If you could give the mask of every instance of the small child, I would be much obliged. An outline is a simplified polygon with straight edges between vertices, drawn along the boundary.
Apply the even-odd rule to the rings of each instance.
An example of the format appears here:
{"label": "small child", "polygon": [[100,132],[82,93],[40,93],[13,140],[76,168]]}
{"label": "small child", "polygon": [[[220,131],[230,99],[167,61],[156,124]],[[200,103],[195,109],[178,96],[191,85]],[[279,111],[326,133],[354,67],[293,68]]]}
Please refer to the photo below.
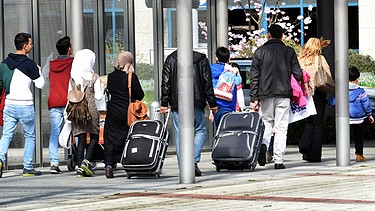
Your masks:
{"label": "small child", "polygon": [[[364,89],[358,86],[358,82],[360,77],[360,71],[355,67],[351,67],[349,70],[349,106],[350,128],[352,135],[354,138],[355,146],[356,162],[363,162],[367,160],[363,155],[363,143],[364,137],[363,126],[364,120],[368,118],[369,122],[372,123],[375,121],[372,115],[372,108],[370,100],[366,93]],[[328,105],[335,105],[335,99],[333,98],[328,100]]]}
{"label": "small child", "polygon": [[370,123],[374,123],[374,119],[372,115],[372,108],[371,103],[364,89],[359,87],[358,83],[360,76],[359,70],[355,67],[351,67],[349,70],[349,107],[350,125],[353,136],[355,140],[355,146],[356,162],[363,162],[367,160],[363,155],[363,142],[364,136],[363,127],[364,119],[368,118]]}

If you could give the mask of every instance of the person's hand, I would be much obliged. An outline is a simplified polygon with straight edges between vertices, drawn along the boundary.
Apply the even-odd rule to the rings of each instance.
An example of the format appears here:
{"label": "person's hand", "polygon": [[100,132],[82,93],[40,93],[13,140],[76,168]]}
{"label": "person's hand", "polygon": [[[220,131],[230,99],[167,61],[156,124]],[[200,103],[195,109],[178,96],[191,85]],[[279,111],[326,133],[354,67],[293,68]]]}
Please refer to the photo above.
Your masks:
{"label": "person's hand", "polygon": [[258,101],[253,101],[255,102],[250,102],[250,110],[255,111],[257,106],[258,106]]}
{"label": "person's hand", "polygon": [[209,109],[211,110],[213,114],[216,114],[218,110],[218,109],[217,105],[216,107],[213,107]]}
{"label": "person's hand", "polygon": [[161,106],[160,109],[160,113],[163,114],[168,112],[168,107]]}
{"label": "person's hand", "polygon": [[370,123],[374,123],[374,119],[372,115],[368,117],[370,118],[369,119]]}
{"label": "person's hand", "polygon": [[212,111],[210,110],[209,120],[212,122],[214,122],[214,117]]}

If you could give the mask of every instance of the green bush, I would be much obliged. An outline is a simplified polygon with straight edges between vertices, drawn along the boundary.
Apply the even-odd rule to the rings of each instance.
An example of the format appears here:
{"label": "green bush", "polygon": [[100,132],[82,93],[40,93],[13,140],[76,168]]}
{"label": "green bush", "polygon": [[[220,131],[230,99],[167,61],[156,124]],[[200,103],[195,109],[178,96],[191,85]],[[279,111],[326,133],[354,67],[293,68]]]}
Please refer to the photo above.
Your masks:
{"label": "green bush", "polygon": [[[287,144],[294,145],[298,145],[304,131],[306,124],[306,119],[299,121],[289,124],[287,138]],[[323,124],[324,124],[323,129],[323,144],[334,144],[336,139],[335,118],[331,116],[327,116]]]}
{"label": "green bush", "polygon": [[154,71],[153,66],[147,63],[137,63],[136,66],[136,73],[139,79],[141,80],[145,80],[154,79]]}
{"label": "green bush", "polygon": [[302,120],[300,121],[299,121],[289,124],[288,128],[287,139],[287,144],[292,145],[298,145],[301,138],[306,124],[306,120]]}
{"label": "green bush", "polygon": [[353,50],[349,50],[348,57],[349,62],[349,66],[354,66],[358,68],[361,72],[370,72],[375,73],[375,62],[373,58],[371,56],[367,55],[363,55],[358,53]]}
{"label": "green bush", "polygon": [[297,58],[301,50],[301,46],[298,42],[297,44],[293,39],[284,39],[282,40],[286,46],[292,47],[295,51],[297,55]]}
{"label": "green bush", "polygon": [[[300,121],[289,124],[287,138],[287,144],[290,145],[298,145],[303,133],[306,123],[306,119]],[[336,142],[336,130],[335,117],[331,116],[327,116],[323,124],[324,124],[323,129],[323,144],[335,144]],[[367,140],[373,140],[375,139],[375,135],[373,131],[375,131],[375,124],[373,124],[365,123],[363,129],[364,127],[363,133],[364,131],[364,139]],[[354,141],[351,141],[352,144],[354,144]]]}
{"label": "green bush", "polygon": [[[135,67],[136,68],[135,70],[137,75],[140,80],[145,80],[154,79],[154,71],[153,66],[147,63],[137,63]],[[112,73],[114,69],[113,65],[114,63],[114,59],[109,57],[107,58],[106,69],[106,74]]]}
{"label": "green bush", "polygon": [[360,75],[360,79],[358,83],[359,86],[363,86],[375,88],[375,77],[374,73],[370,72],[362,72]]}

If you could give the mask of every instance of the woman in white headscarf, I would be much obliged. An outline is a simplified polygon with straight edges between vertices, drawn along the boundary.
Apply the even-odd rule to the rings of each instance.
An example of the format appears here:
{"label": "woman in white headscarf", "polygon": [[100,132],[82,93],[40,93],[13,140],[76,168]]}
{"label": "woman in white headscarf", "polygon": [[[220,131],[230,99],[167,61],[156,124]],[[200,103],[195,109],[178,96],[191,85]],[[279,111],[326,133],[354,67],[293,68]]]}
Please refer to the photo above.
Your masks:
{"label": "woman in white headscarf", "polygon": [[[86,124],[79,123],[72,121],[72,132],[75,137],[78,137],[78,145],[75,154],[76,160],[79,167],[77,172],[78,177],[85,176],[91,176],[94,174],[92,162],[94,157],[95,150],[98,144],[99,136],[99,114],[94,100],[100,100],[103,95],[103,86],[100,81],[98,74],[94,73],[93,69],[95,62],[95,53],[88,49],[84,49],[76,52],[72,65],[71,74],[71,78],[76,84],[81,86],[81,91],[83,87],[88,105],[89,111],[91,117]],[[87,134],[88,132],[90,135],[90,143],[86,144]],[[69,90],[72,90],[72,82],[69,85]],[[84,160],[84,151],[86,147],[86,157]]]}
{"label": "woman in white headscarf", "polygon": [[128,73],[132,71],[131,95],[132,101],[138,100],[142,100],[144,96],[144,93],[137,76],[134,72],[133,65],[133,56],[130,52],[122,52],[118,55],[114,65],[114,71],[108,75],[107,88],[110,95],[111,96],[107,106],[107,112],[105,121],[104,132],[105,159],[104,159],[106,174],[106,178],[113,178],[113,168],[120,160],[125,145],[125,141],[127,137],[129,128],[127,125],[127,113],[129,101],[128,78]]}

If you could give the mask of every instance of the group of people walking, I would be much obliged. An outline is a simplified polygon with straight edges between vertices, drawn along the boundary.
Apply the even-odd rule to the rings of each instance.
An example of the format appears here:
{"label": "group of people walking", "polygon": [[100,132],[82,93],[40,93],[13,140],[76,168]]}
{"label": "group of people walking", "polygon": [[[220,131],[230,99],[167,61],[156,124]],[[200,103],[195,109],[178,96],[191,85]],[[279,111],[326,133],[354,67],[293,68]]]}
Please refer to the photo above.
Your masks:
{"label": "group of people walking", "polygon": [[[16,52],[10,54],[0,65],[0,77],[6,90],[3,133],[0,142],[0,178],[6,161],[6,154],[17,124],[20,122],[23,128],[25,139],[23,166],[23,176],[41,175],[41,172],[34,169],[32,161],[35,149],[35,114],[31,85],[32,81],[36,88],[42,89],[47,83],[48,99],[48,107],[50,115],[51,131],[49,142],[50,173],[59,175],[58,141],[62,124],[69,121],[66,117],[66,108],[69,102],[68,93],[76,86],[80,87],[84,93],[90,117],[86,123],[71,122],[72,133],[78,142],[75,154],[78,177],[88,177],[94,175],[94,153],[99,140],[99,112],[94,100],[101,100],[105,93],[104,86],[98,74],[93,71],[96,58],[94,52],[88,49],[78,50],[73,57],[73,50],[70,38],[66,36],[57,41],[56,48],[59,54],[56,58],[46,63],[42,74],[41,67],[26,56],[33,48],[31,35],[27,33],[19,33],[15,37]],[[307,117],[306,126],[300,141],[299,148],[303,160],[310,162],[322,162],[323,123],[327,94],[315,88],[314,77],[319,65],[331,76],[330,68],[321,51],[329,45],[329,40],[310,38],[298,56],[293,48],[287,46],[282,42],[283,30],[280,25],[271,25],[268,29],[268,41],[254,52],[250,74],[250,108],[259,108],[265,128],[258,160],[259,165],[264,166],[267,162],[268,151],[273,136],[274,169],[285,169],[284,161],[292,90],[290,83],[292,75],[298,82],[302,80],[303,70],[309,73],[313,99],[317,114]],[[133,67],[134,56],[129,52],[120,52],[116,58],[113,71],[107,76],[106,91],[110,97],[107,106],[104,130],[104,163],[107,178],[114,178],[113,170],[120,161],[128,133],[127,118],[127,110],[129,102],[129,87],[131,87],[131,101],[142,100],[145,95]],[[225,47],[219,47],[216,52],[217,63],[211,65],[205,54],[193,51],[194,129],[194,146],[195,176],[203,175],[198,166],[207,131],[204,115],[206,105],[213,114],[213,120],[217,128],[222,117],[227,113],[236,111],[238,103],[236,86],[241,86],[242,79],[237,64],[232,64],[235,68],[233,82],[235,88],[231,90],[231,100],[216,99],[214,89],[217,85],[220,75],[225,71],[230,60],[230,51]],[[363,135],[361,135],[362,126],[365,119],[373,123],[371,104],[364,90],[357,85],[360,75],[358,70],[354,67],[349,70],[350,102],[350,115],[352,127],[356,136],[355,145],[356,161],[361,162],[366,160],[363,154]],[[160,113],[166,113],[171,108],[175,133],[175,141],[177,160],[180,160],[178,100],[179,95],[178,86],[177,49],[167,57],[163,66],[161,86],[161,102]],[[130,71],[132,76],[131,84],[127,84]]]}
{"label": "group of people walking", "polygon": [[[15,36],[14,42],[16,47],[16,53],[9,53],[8,57],[0,64],[0,77],[6,92],[4,111],[4,118],[3,134],[0,141],[0,177],[2,177],[8,149],[18,122],[22,125],[25,137],[23,172],[23,176],[36,176],[41,175],[41,171],[34,169],[33,162],[35,147],[35,113],[31,85],[32,81],[38,89],[42,89],[47,81],[48,105],[50,116],[51,130],[49,142],[50,168],[50,174],[58,174],[62,173],[59,167],[58,149],[59,137],[63,122],[71,124],[71,131],[77,143],[75,154],[75,163],[78,167],[77,172],[77,177],[88,177],[94,175],[94,156],[99,139],[99,112],[95,102],[101,100],[105,93],[103,83],[100,79],[98,74],[93,71],[96,57],[93,51],[86,49],[78,50],[73,57],[73,50],[70,38],[66,36],[57,41],[56,46],[59,56],[47,62],[42,74],[41,67],[27,57],[33,46],[31,35],[27,33],[20,33]],[[135,72],[132,65],[134,60],[133,55],[129,52],[122,52],[117,56],[114,66],[114,71],[108,75],[106,90],[111,97],[107,105],[106,122],[104,130],[105,149],[104,160],[107,178],[114,178],[113,169],[120,160],[127,135],[127,108],[129,103],[128,82],[128,72]],[[84,94],[88,109],[89,117],[84,123],[68,120],[66,110],[69,103],[68,94],[74,87],[80,87]],[[145,95],[136,74],[132,74],[132,100],[142,100]]]}
{"label": "group of people walking", "polygon": [[[282,42],[283,30],[281,26],[275,24],[268,27],[268,41],[254,52],[250,74],[250,108],[259,108],[265,128],[258,160],[259,165],[263,166],[269,161],[268,157],[273,157],[276,169],[285,169],[284,160],[289,120],[289,113],[292,93],[291,76],[301,83],[304,74],[302,70],[306,71],[310,78],[309,85],[312,90],[312,96],[317,114],[307,117],[305,129],[300,140],[299,148],[303,160],[310,162],[321,162],[322,156],[323,132],[323,121],[327,100],[327,94],[315,88],[314,79],[320,61],[324,70],[331,77],[330,67],[321,52],[330,44],[329,40],[310,38],[298,56],[293,48],[287,46]],[[218,126],[223,115],[236,110],[236,92],[233,92],[233,99],[229,101],[219,99],[215,99],[214,91],[219,75],[223,73],[225,64],[229,62],[229,49],[220,46],[216,51],[217,63],[209,65],[211,70],[207,68],[209,64],[206,59],[196,59],[204,57],[198,52],[193,51],[194,81],[194,97],[195,161],[195,175],[200,176],[201,172],[198,166],[202,149],[202,142],[205,132],[206,125],[202,123],[203,109],[207,104],[214,116],[215,125]],[[361,162],[366,160],[363,155],[363,137],[362,128],[364,120],[368,118],[373,124],[372,110],[370,101],[363,89],[358,87],[359,70],[353,77],[353,66],[349,72],[350,79],[349,83],[351,100],[350,101],[350,122],[354,134],[362,134],[355,136],[356,161]],[[179,155],[178,134],[178,123],[177,50],[167,57],[163,69],[162,82],[161,111],[166,112],[169,104],[171,106],[176,137],[176,144],[177,158]],[[236,74],[235,85],[240,87],[241,81],[240,76]],[[273,150],[273,155],[268,155],[270,146]],[[201,112],[197,116],[197,108]],[[362,91],[353,91],[358,89]]]}
{"label": "group of people walking", "polygon": [[[283,36],[283,29],[277,25],[271,25],[268,29],[268,41],[262,46],[255,51],[250,72],[250,95],[251,101],[250,106],[254,107],[261,103],[260,107],[263,121],[265,125],[265,130],[258,161],[259,165],[264,166],[267,162],[268,149],[270,144],[270,138],[274,135],[273,156],[275,164],[274,169],[284,169],[285,167],[283,158],[285,153],[289,118],[289,110],[292,93],[292,88],[290,84],[290,78],[292,74],[297,81],[302,81],[303,74],[302,70],[306,71],[310,77],[310,85],[313,91],[312,95],[316,110],[316,114],[307,117],[305,129],[299,143],[299,150],[302,155],[302,159],[308,162],[321,162],[322,158],[323,130],[323,120],[327,102],[327,93],[316,88],[315,79],[316,73],[320,67],[331,77],[330,67],[321,52],[331,44],[329,40],[314,38],[310,38],[302,48],[298,58],[293,48],[287,46],[281,41]],[[359,73],[357,68],[351,67],[349,71],[349,92],[350,122],[355,138],[355,146],[356,162],[362,162],[366,160],[363,155],[363,138],[362,127],[365,119],[369,119],[370,123],[374,122],[370,100],[362,88],[358,87]]]}

